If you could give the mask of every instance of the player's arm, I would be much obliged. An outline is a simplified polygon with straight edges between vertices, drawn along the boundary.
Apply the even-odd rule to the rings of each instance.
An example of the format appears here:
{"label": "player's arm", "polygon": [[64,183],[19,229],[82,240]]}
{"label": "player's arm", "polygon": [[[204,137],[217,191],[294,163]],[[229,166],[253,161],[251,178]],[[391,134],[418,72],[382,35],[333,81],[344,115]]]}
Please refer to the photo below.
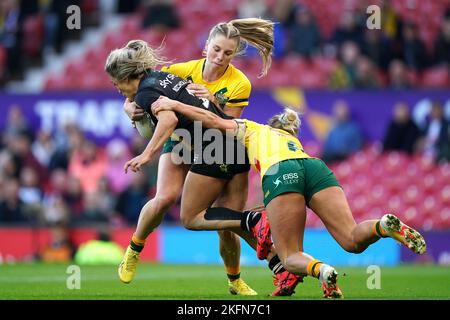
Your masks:
{"label": "player's arm", "polygon": [[239,82],[239,83],[233,91],[229,99],[225,105],[223,110],[226,114],[235,118],[241,118],[244,108],[248,106],[251,89],[251,84],[249,80],[245,79]]}
{"label": "player's arm", "polygon": [[237,129],[237,125],[235,121],[221,118],[213,113],[206,110],[185,104],[178,101],[173,100],[163,96],[160,96],[157,101],[152,104],[152,111],[155,115],[162,111],[166,111],[169,110],[180,113],[184,115],[192,120],[197,121],[201,121],[203,126],[209,128],[213,128],[218,129],[225,133],[235,132]]}
{"label": "player's arm", "polygon": [[234,118],[240,118],[243,112],[244,107],[229,107],[225,106],[223,109],[224,112],[228,115]]}
{"label": "player's arm", "polygon": [[178,123],[178,119],[174,112],[169,110],[163,110],[157,114],[158,122],[155,128],[152,138],[148,144],[143,152],[138,156],[132,159],[126,163],[124,169],[126,174],[129,168],[134,172],[140,171],[140,167],[151,161],[157,155],[158,155],[164,144],[169,138],[174,131]]}
{"label": "player's arm", "polygon": [[138,107],[136,103],[131,101],[127,98],[126,99],[123,106],[124,113],[125,112],[132,121],[132,122],[141,120],[144,116],[145,114],[145,110],[139,107]]}
{"label": "player's arm", "polygon": [[194,94],[195,96],[200,98],[204,98],[210,101],[216,105],[216,106],[220,107],[217,102],[216,98],[215,97],[206,87],[206,86],[199,84],[192,83],[187,86],[187,88],[190,93]]}

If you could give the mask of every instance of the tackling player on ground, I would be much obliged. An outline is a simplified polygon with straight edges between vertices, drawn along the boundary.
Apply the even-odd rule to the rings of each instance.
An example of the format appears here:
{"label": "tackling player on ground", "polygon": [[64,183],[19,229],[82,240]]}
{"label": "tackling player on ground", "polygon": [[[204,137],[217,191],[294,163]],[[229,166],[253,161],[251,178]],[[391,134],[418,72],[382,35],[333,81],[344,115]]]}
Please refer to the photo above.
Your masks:
{"label": "tackling player on ground", "polygon": [[[211,113],[171,100],[166,97],[162,97],[152,105],[152,111],[156,113],[169,110],[183,114],[193,120],[202,122],[204,127],[215,128],[234,136],[244,143],[251,163],[260,172],[267,215],[269,221],[265,220],[266,212],[243,212],[248,217],[244,220],[248,229],[257,222],[265,221],[260,230],[258,245],[259,258],[266,258],[272,247],[272,238],[278,255],[284,267],[290,272],[299,276],[306,274],[320,279],[325,298],[341,298],[343,295],[337,284],[337,270],[303,252],[303,237],[306,219],[306,206],[310,207],[320,218],[330,233],[344,250],[354,253],[360,253],[373,243],[384,237],[391,237],[403,244],[416,253],[423,254],[426,250],[425,240],[416,230],[404,224],[394,214],[387,214],[378,220],[367,220],[357,224],[353,217],[342,188],[333,173],[321,159],[311,157],[305,153],[301,144],[297,137],[301,121],[296,112],[286,108],[284,113],[272,117],[266,126],[247,120],[234,120],[222,119]],[[215,208],[221,211],[222,217],[228,220],[238,216],[235,211],[225,208]]]}

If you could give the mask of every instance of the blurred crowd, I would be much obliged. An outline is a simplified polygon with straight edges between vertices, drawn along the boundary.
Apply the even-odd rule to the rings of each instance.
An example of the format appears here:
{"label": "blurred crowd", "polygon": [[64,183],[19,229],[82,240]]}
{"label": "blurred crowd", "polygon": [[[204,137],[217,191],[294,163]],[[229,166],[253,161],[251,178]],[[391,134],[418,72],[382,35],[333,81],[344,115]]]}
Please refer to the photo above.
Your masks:
{"label": "blurred crowd", "polygon": [[[68,41],[80,38],[82,29],[69,30],[66,26],[67,15],[67,8],[72,5],[80,5],[85,1],[77,0],[48,0],[44,1],[34,0],[2,0],[0,3],[0,84],[13,80],[23,80],[25,70],[30,67],[42,65],[43,55],[52,52],[61,53],[64,44]],[[83,22],[89,22],[94,13],[89,11],[88,5],[83,9],[88,9],[83,16]]]}
{"label": "blurred crowd", "polygon": [[[234,18],[263,17],[277,22],[275,29],[275,59],[282,59],[288,56],[299,56],[308,60],[323,57],[335,59],[339,62],[332,73],[328,88],[336,89],[357,88],[362,89],[384,87],[399,89],[411,88],[418,85],[417,80],[424,71],[437,67],[444,71],[448,70],[450,59],[450,7],[443,11],[438,34],[431,39],[431,47],[419,32],[419,26],[413,21],[403,19],[393,8],[390,0],[382,1],[381,13],[381,29],[369,30],[366,25],[367,16],[366,9],[369,2],[361,1],[354,9],[343,11],[337,24],[331,32],[325,32],[307,1],[285,0],[276,1],[262,0],[233,1]],[[142,13],[141,28],[157,30],[162,32],[183,27],[190,22],[180,19],[179,11],[181,3],[173,0],[114,0],[110,1],[98,0],[2,0],[0,7],[0,73],[4,82],[22,77],[24,69],[34,60],[42,59],[42,55],[49,51],[61,52],[64,42],[80,35],[84,28],[76,32],[67,29],[65,25],[68,15],[65,11],[68,5],[75,4],[80,6],[82,11],[83,26],[97,26],[104,11],[109,11],[118,14]],[[257,54],[255,50],[249,48],[248,55]],[[191,1],[197,5],[201,1]]]}
{"label": "blurred crowd", "polygon": [[[86,137],[76,125],[68,124],[58,132],[52,135],[43,131],[33,134],[18,107],[13,107],[8,115],[7,125],[1,136],[0,151],[0,223],[17,222],[39,225],[80,225],[98,222],[118,226],[136,223],[141,208],[154,194],[156,182],[157,163],[151,163],[142,173],[124,174],[123,166],[126,161],[142,152],[146,145],[146,141],[137,135],[129,142],[115,139],[102,146],[97,145]],[[174,219],[172,215],[178,215],[177,208],[173,208],[174,212],[167,215],[167,219]]]}
{"label": "blurred crowd", "polygon": [[[416,155],[424,155],[431,158],[437,163],[450,162],[450,114],[445,112],[443,104],[439,101],[430,102],[424,116],[419,119],[413,119],[410,108],[405,102],[399,101],[393,108],[392,118],[385,130],[384,136],[382,142],[382,151],[386,152],[391,151],[398,151],[411,156]],[[330,129],[324,141],[321,153],[321,158],[327,163],[344,160],[364,147],[365,143],[363,132],[357,121],[353,119],[346,102],[342,100],[337,100],[333,108],[333,121]]]}

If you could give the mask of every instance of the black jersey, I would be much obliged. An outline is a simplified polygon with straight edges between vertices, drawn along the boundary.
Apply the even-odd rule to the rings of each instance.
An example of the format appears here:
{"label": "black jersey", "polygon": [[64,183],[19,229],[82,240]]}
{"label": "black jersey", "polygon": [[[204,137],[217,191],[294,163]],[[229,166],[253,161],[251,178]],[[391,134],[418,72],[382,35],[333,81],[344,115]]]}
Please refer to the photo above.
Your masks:
{"label": "black jersey", "polygon": [[[157,100],[161,96],[165,96],[169,98],[192,106],[201,108],[212,112],[222,118],[231,119],[231,117],[227,115],[213,103],[208,101],[209,100],[199,98],[190,93],[186,88],[189,82],[179,77],[172,74],[160,71],[155,71],[151,70],[141,79],[135,99],[136,104],[144,109],[150,116],[154,125],[157,125],[158,119],[151,113],[151,104]],[[193,135],[193,121],[180,113],[175,113],[178,119],[178,123],[175,129],[182,128],[186,129]]]}
{"label": "black jersey", "polygon": [[[172,74],[160,71],[150,71],[141,79],[135,99],[136,104],[143,108],[150,116],[154,125],[157,125],[158,119],[151,113],[151,104],[157,100],[161,95],[177,101],[212,112],[222,118],[227,119],[232,119],[232,117],[227,115],[213,103],[207,100],[196,97],[188,91],[186,87],[190,83],[185,80]],[[219,158],[215,157],[215,149],[211,153],[215,162],[211,164],[204,159],[204,154],[198,157],[195,146],[191,144],[188,160],[191,165],[191,171],[203,175],[224,179],[231,179],[234,174],[249,171],[250,167],[245,151],[245,147],[234,138],[224,135],[223,146]],[[177,125],[175,129],[186,129],[194,138],[194,122],[182,114],[175,113],[178,119]],[[201,146],[202,150],[215,141],[202,141]],[[245,158],[241,163],[237,159],[243,154]],[[226,155],[232,153],[231,159]],[[207,128],[202,128],[203,133]],[[232,139],[232,143],[226,142]],[[242,149],[238,151],[239,146]]]}

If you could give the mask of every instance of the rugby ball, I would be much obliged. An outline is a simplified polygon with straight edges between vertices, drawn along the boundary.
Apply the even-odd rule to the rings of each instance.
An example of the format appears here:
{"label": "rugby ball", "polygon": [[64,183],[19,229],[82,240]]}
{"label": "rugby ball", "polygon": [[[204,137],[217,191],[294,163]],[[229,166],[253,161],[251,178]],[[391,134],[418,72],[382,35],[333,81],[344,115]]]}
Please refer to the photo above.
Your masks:
{"label": "rugby ball", "polygon": [[147,114],[145,114],[143,118],[139,121],[135,121],[135,125],[137,130],[141,136],[149,140],[152,138],[154,130],[154,126],[151,120]]}

